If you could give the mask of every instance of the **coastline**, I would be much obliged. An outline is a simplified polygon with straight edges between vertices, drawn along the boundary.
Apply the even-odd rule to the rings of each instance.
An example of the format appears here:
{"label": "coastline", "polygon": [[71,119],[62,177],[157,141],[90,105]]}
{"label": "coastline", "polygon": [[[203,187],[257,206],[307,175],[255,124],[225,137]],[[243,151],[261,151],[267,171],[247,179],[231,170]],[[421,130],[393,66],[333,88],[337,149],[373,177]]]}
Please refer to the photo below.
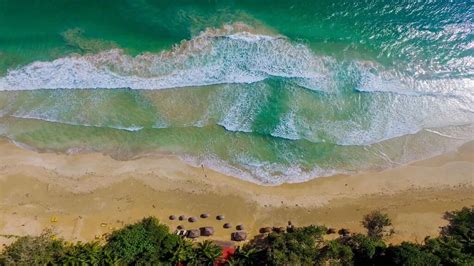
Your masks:
{"label": "coastline", "polygon": [[[241,223],[245,225],[251,237],[263,226],[284,226],[289,219],[296,225],[321,224],[336,228],[345,227],[357,232],[362,230],[360,222],[364,214],[374,209],[381,209],[392,217],[396,233],[389,241],[396,243],[406,240],[421,242],[426,235],[436,235],[440,226],[444,224],[442,217],[443,212],[474,204],[474,142],[467,143],[457,151],[383,171],[373,171],[350,176],[344,175],[317,178],[306,182],[273,186],[262,186],[199,167],[193,167],[174,157],[149,157],[128,161],[119,161],[97,153],[67,155],[63,154],[39,153],[22,149],[5,140],[0,140],[0,235],[39,234],[45,227],[53,227],[59,236],[71,241],[90,240],[124,224],[136,221],[146,216],[154,215],[172,228],[180,223],[168,221],[167,216],[181,214],[197,216],[201,213],[209,213],[212,217],[218,214],[226,214],[226,220],[234,225]],[[188,228],[209,225],[216,227],[215,240],[229,240],[230,230],[224,230],[215,219],[199,220],[196,224],[182,223]],[[0,245],[12,240],[0,236]],[[56,218],[57,222],[51,222],[52,217]]]}

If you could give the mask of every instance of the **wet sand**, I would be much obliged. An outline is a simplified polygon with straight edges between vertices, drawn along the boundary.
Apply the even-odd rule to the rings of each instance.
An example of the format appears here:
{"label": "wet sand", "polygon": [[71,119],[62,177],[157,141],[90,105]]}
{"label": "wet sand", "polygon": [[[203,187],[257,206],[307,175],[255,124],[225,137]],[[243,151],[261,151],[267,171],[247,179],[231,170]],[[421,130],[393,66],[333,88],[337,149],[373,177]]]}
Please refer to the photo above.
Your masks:
{"label": "wet sand", "polygon": [[[207,225],[216,227],[216,235],[212,239],[229,241],[232,230],[222,228],[223,223],[244,224],[250,236],[255,235],[261,226],[285,226],[289,219],[296,225],[321,224],[337,228],[346,227],[355,232],[363,232],[360,222],[363,215],[374,209],[380,209],[388,213],[392,219],[396,232],[388,241],[396,243],[405,240],[421,242],[426,235],[437,235],[439,229],[445,222],[442,218],[443,211],[474,205],[474,142],[468,143],[457,151],[393,169],[363,173],[351,176],[340,175],[315,179],[304,183],[273,186],[262,186],[247,182],[206,169],[190,166],[174,157],[150,157],[127,161],[118,161],[100,154],[79,154],[71,155],[35,152],[20,148],[5,140],[0,140],[0,236],[0,244],[11,242],[5,235],[39,234],[44,228],[51,227],[59,236],[71,241],[98,239],[105,233],[146,216],[154,215],[173,228],[181,224],[189,229]],[[169,221],[167,217],[172,214],[198,217],[202,213],[209,213],[210,217],[192,224],[187,222]],[[225,214],[225,221],[217,221],[214,217],[218,214]]]}

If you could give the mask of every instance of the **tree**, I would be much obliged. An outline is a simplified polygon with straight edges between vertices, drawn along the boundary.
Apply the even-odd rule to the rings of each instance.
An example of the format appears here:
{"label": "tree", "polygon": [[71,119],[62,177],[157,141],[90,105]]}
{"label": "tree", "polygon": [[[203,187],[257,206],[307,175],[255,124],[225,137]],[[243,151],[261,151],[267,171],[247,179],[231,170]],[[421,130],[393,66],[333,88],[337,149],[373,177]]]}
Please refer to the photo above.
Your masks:
{"label": "tree", "polygon": [[98,242],[94,242],[84,243],[79,242],[75,244],[70,244],[66,245],[64,255],[60,259],[60,264],[67,265],[100,265],[103,261],[103,253],[102,246]]}
{"label": "tree", "polygon": [[[250,265],[312,265],[318,259],[320,252],[320,248],[324,245],[323,237],[327,231],[325,227],[321,226],[309,226],[305,227],[295,228],[290,232],[283,232],[279,233],[273,232],[267,235],[260,235],[255,238],[249,243],[244,246],[243,250],[249,250],[254,249],[251,255],[252,264],[251,262]],[[245,261],[245,259],[240,257],[241,261]],[[236,255],[240,255],[239,251]]]}
{"label": "tree", "polygon": [[211,241],[207,240],[202,242],[198,243],[197,248],[195,248],[195,256],[193,259],[193,264],[204,265],[213,265],[222,254],[222,249]]}
{"label": "tree", "polygon": [[404,242],[397,246],[389,246],[385,251],[383,255],[377,260],[376,265],[395,265],[418,266],[423,266],[440,265],[440,259],[436,256],[429,252],[424,250],[423,246],[416,244]]}
{"label": "tree", "polygon": [[459,211],[446,212],[444,218],[449,222],[447,226],[441,228],[441,232],[439,237],[432,239],[427,238],[425,246],[427,250],[440,258],[443,265],[474,265],[474,239],[473,235],[474,227],[474,208],[469,208],[465,207]]}
{"label": "tree", "polygon": [[260,265],[256,262],[258,261],[257,257],[258,253],[257,249],[251,246],[246,246],[246,248],[237,247],[237,248],[234,253],[228,261],[227,263],[230,265],[249,265],[247,266],[256,265]]}
{"label": "tree", "polygon": [[160,224],[156,218],[148,217],[135,224],[129,225],[122,229],[113,232],[108,237],[104,248],[109,257],[114,258],[114,257],[122,259],[124,263],[130,264],[141,263],[151,263],[170,262],[174,256],[174,252],[178,246],[180,242],[179,236],[169,233],[169,229],[166,225]]}
{"label": "tree", "polygon": [[462,251],[467,254],[474,254],[474,207],[469,208],[465,207],[458,211],[446,212],[444,216],[444,219],[448,220],[449,224],[441,229],[440,235],[443,237],[451,237],[462,244],[463,248]]}
{"label": "tree", "polygon": [[386,247],[385,243],[381,239],[377,238],[370,237],[360,234],[355,234],[348,237],[343,237],[339,238],[340,244],[350,247],[354,255],[353,260],[355,265],[369,265],[373,264],[374,260],[383,252]]}
{"label": "tree", "polygon": [[[381,239],[384,235],[385,231],[384,232],[385,227],[390,226],[392,225],[391,221],[387,214],[385,214],[377,210],[376,210],[364,216],[363,221],[362,219],[362,224],[367,230],[367,235],[370,237],[377,238]],[[389,234],[393,233],[392,229]]]}
{"label": "tree", "polygon": [[322,264],[337,265],[353,265],[353,257],[354,255],[350,247],[341,243],[341,242],[337,240],[333,240],[328,242],[326,246],[322,250],[323,254],[321,258]]}
{"label": "tree", "polygon": [[181,238],[176,247],[171,258],[170,262],[174,264],[178,264],[180,262],[186,262],[192,260],[194,256],[194,252],[192,243],[189,241],[182,239]]}

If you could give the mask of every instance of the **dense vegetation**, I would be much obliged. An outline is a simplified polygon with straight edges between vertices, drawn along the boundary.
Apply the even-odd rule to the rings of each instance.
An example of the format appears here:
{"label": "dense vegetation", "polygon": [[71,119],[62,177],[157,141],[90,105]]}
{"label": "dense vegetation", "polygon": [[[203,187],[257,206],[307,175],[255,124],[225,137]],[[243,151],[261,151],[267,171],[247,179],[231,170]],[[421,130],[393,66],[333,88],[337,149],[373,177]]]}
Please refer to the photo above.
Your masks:
{"label": "dense vegetation", "polygon": [[210,241],[194,243],[171,233],[166,225],[161,224],[156,218],[150,217],[111,233],[104,243],[93,242],[72,244],[55,238],[49,230],[38,236],[28,236],[20,237],[10,245],[6,247],[0,255],[0,265],[48,265],[55,264],[78,265],[123,265],[132,264],[161,265],[211,265],[217,262],[224,265],[474,265],[474,208],[465,208],[460,210],[446,213],[445,218],[449,222],[447,226],[441,228],[440,236],[433,238],[427,237],[423,243],[412,243],[404,242],[399,245],[387,245],[383,240],[394,232],[389,217],[377,210],[363,217],[362,225],[367,229],[367,234],[352,234],[346,229],[339,230],[339,236],[331,238],[324,236],[334,233],[335,229],[329,229],[323,226],[289,227],[285,230],[278,230],[258,235],[243,246],[236,249],[235,253],[225,260],[221,257],[222,249]]}

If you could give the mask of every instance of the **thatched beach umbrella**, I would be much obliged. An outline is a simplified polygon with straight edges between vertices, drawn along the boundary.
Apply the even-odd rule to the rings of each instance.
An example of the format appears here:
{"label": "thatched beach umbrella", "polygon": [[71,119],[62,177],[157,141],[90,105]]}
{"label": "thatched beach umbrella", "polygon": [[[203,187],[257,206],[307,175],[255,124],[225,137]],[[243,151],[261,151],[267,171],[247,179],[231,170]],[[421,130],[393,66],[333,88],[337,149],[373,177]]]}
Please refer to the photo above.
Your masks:
{"label": "thatched beach umbrella", "polygon": [[197,221],[197,218],[193,217],[190,217],[188,220],[188,222],[193,223]]}
{"label": "thatched beach umbrella", "polygon": [[193,239],[199,237],[200,235],[200,231],[196,229],[190,229],[192,230],[188,230],[187,233],[186,237],[189,238]]}
{"label": "thatched beach umbrella", "polygon": [[284,227],[273,227],[272,230],[273,232],[278,233],[284,233],[285,229]]}
{"label": "thatched beach umbrella", "polygon": [[225,216],[223,215],[217,215],[216,218],[218,220],[224,220],[225,218]]}
{"label": "thatched beach umbrella", "polygon": [[264,228],[260,228],[259,232],[263,234],[264,233],[268,233],[272,232],[272,228],[270,227],[262,227]]}
{"label": "thatched beach umbrella", "polygon": [[340,235],[345,237],[350,235],[350,230],[348,229],[343,228],[339,230],[338,233]]}
{"label": "thatched beach umbrella", "polygon": [[204,219],[209,217],[209,214],[205,213],[201,214],[200,217]]}
{"label": "thatched beach umbrella", "polygon": [[186,220],[186,216],[184,215],[180,215],[178,219],[181,221]]}
{"label": "thatched beach umbrella", "polygon": [[177,228],[179,230],[183,230],[184,228],[184,226],[182,225],[178,225]]}
{"label": "thatched beach umbrella", "polygon": [[243,231],[236,231],[238,232],[233,232],[231,235],[231,240],[236,241],[245,241],[247,237],[247,233]]}
{"label": "thatched beach umbrella", "polygon": [[174,215],[170,215],[169,218],[169,220],[176,220],[176,216]]}
{"label": "thatched beach umbrella", "polygon": [[202,227],[201,226],[200,231],[201,236],[212,236],[214,233],[214,228],[212,227]]}
{"label": "thatched beach umbrella", "polygon": [[236,226],[236,230],[240,231],[245,229],[244,226],[245,225],[240,224]]}
{"label": "thatched beach umbrella", "polygon": [[233,226],[229,223],[225,223],[223,226],[223,228],[228,229],[232,227]]}

